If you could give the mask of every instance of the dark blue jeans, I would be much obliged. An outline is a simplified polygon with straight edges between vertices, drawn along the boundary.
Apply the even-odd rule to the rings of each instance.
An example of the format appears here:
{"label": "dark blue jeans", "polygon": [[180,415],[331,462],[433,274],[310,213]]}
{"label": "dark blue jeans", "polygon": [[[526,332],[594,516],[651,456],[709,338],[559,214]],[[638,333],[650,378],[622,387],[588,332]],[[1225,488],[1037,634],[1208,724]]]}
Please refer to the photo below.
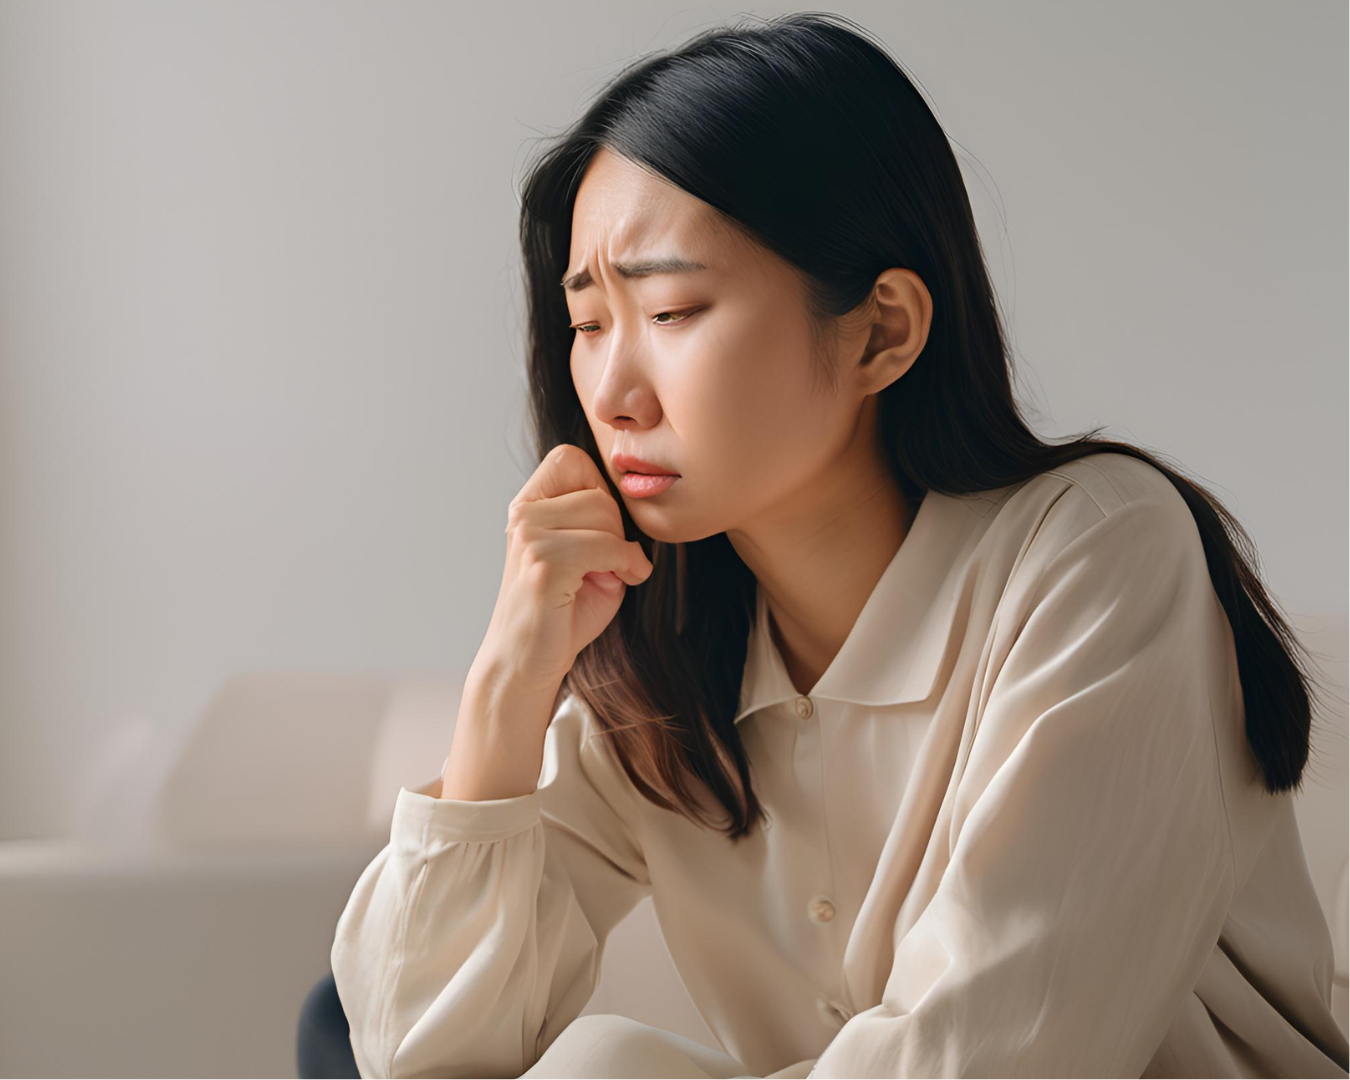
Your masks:
{"label": "dark blue jeans", "polygon": [[359,1080],[360,1076],[350,1044],[349,1025],[340,1001],[331,971],[311,989],[302,1005],[297,1032],[297,1076],[303,1080],[314,1078],[335,1078]]}

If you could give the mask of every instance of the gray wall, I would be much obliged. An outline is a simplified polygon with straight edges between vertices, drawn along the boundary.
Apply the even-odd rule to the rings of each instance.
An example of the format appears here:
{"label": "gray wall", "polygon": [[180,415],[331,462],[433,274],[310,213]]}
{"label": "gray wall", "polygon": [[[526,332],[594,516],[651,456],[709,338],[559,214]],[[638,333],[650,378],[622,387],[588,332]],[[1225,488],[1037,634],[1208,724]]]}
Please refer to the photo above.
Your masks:
{"label": "gray wall", "polygon": [[[175,739],[230,673],[253,668],[352,671],[466,668],[482,638],[501,576],[505,506],[532,469],[525,427],[515,187],[537,139],[561,129],[621,64],[744,10],[735,4],[6,3],[0,4],[0,837],[61,836],[117,731],[139,723]],[[1058,437],[1104,422],[1109,433],[1161,451],[1220,494],[1252,534],[1273,592],[1301,627],[1344,626],[1347,611],[1346,8],[1342,3],[961,3],[835,5],[880,35],[924,87],[961,155],[1036,429]]]}

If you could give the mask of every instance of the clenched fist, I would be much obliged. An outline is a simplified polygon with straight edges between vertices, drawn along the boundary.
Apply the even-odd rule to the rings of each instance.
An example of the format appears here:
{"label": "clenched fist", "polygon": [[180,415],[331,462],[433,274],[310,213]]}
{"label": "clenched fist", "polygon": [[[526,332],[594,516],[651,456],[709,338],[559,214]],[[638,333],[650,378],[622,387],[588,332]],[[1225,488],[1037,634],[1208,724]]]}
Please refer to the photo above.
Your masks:
{"label": "clenched fist", "polygon": [[508,537],[504,574],[495,607],[480,653],[506,662],[522,690],[556,692],[581,650],[602,632],[618,611],[627,586],[642,584],[653,568],[638,542],[625,540],[620,509],[593,459],[577,445],[559,444],[546,455],[509,506],[506,530]]}

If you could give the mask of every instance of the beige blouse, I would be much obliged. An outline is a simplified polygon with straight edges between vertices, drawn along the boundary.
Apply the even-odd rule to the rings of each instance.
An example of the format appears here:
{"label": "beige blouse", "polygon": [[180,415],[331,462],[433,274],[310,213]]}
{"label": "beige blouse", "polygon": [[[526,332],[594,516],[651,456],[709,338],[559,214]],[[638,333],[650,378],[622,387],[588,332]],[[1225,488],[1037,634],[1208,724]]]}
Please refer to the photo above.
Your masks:
{"label": "beige blouse", "polygon": [[1120,453],[1099,453],[1007,488],[956,497],[930,491],[835,659],[808,694],[795,689],[770,634],[762,591],[750,637],[736,721],[770,825],[737,845],[643,799],[594,733],[595,717],[570,693],[558,695],[538,790],[519,797],[478,802],[436,799],[439,778],[399,791],[388,844],[361,874],[338,924],[330,958],[363,1077],[520,1076],[588,1003],[608,931],[648,893],[685,987],[723,1048],[756,1076],[875,1077],[1004,1076],[1347,1076],[1347,1042],[1330,1009],[1334,946],[1305,861],[1289,794],[1268,796],[1245,738],[1233,640],[1189,509],[1159,470]]}

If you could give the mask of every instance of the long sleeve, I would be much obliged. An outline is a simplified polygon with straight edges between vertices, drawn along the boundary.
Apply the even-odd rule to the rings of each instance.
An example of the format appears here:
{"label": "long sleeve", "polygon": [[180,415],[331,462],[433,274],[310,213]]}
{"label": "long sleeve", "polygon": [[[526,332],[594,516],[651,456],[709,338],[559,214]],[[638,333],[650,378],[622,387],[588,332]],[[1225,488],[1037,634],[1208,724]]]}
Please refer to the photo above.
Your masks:
{"label": "long sleeve", "polygon": [[594,716],[570,691],[557,707],[545,737],[543,766],[537,790],[524,796],[469,802],[432,797],[432,787],[399,790],[388,844],[361,873],[337,925],[330,958],[338,992],[351,1027],[351,1042],[362,1077],[515,1077],[526,1071],[587,1003],[596,984],[605,940],[612,927],[651,889],[641,849],[629,826],[632,785],[594,732]]}
{"label": "long sleeve", "polygon": [[899,939],[881,1003],[852,1017],[815,1061],[814,1077],[1140,1076],[1195,984],[1218,939],[1234,889],[1232,855],[1211,707],[1221,680],[1236,676],[1212,659],[1225,653],[1226,618],[1212,587],[1196,525],[1181,498],[1139,499],[1107,512],[1072,487],[1047,512],[1002,595],[988,667],[972,695],[979,719],[949,795],[949,829],[933,845],[948,861],[927,905]]}

